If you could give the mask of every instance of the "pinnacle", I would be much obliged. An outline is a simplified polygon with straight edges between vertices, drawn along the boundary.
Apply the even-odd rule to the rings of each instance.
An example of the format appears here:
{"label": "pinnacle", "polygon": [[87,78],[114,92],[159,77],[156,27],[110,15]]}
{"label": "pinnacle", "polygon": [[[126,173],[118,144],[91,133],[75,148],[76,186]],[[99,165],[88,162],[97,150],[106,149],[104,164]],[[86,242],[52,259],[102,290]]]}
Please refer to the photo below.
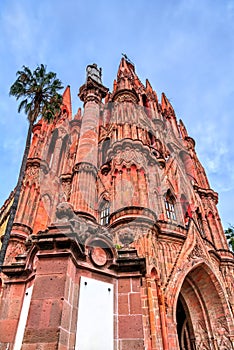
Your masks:
{"label": "pinnacle", "polygon": [[173,106],[171,105],[170,101],[165,94],[166,93],[162,93],[161,102],[162,109],[164,112],[164,110],[169,112],[169,111],[171,112],[172,111],[174,112]]}
{"label": "pinnacle", "polygon": [[128,58],[126,54],[122,54],[123,56],[121,59],[118,70],[117,74],[117,78],[115,82],[114,83],[114,91],[125,89],[132,90],[136,90],[140,87],[141,87],[145,88],[143,84],[141,82],[135,71],[135,67],[132,61]]}
{"label": "pinnacle", "polygon": [[63,104],[66,108],[68,112],[68,116],[71,117],[72,115],[72,109],[71,98],[70,85],[67,85],[67,86],[63,94]]}

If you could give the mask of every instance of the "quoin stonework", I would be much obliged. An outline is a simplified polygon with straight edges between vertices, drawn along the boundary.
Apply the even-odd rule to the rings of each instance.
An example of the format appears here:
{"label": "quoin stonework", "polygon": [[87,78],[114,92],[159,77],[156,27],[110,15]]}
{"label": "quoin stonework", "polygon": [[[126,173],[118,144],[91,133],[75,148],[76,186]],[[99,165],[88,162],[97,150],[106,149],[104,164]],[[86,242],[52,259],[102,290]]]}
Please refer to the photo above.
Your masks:
{"label": "quoin stonework", "polygon": [[[103,85],[101,70],[95,63],[87,66],[85,83],[80,87],[78,95],[83,104],[73,118],[69,86],[64,92],[61,112],[50,125],[41,120],[34,126],[32,142],[18,208],[1,274],[0,311],[0,349],[47,350],[196,350],[225,350],[234,349],[234,324],[233,320],[234,302],[233,253],[229,251],[217,209],[218,195],[210,186],[207,177],[195,151],[195,142],[188,134],[182,121],[177,119],[173,107],[164,93],[160,101],[148,80],[143,85],[136,74],[134,65],[125,57],[121,60],[112,92]],[[13,193],[0,211],[3,235]]]}

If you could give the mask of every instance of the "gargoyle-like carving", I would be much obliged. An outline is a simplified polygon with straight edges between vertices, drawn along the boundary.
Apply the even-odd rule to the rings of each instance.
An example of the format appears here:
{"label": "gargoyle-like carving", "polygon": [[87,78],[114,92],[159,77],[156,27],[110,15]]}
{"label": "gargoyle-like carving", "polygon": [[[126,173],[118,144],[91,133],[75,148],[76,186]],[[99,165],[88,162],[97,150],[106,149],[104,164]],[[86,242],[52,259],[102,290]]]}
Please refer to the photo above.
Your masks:
{"label": "gargoyle-like carving", "polygon": [[66,221],[71,220],[74,216],[74,211],[73,207],[70,203],[66,202],[63,202],[59,204],[56,209],[56,216],[59,220],[63,220]]}

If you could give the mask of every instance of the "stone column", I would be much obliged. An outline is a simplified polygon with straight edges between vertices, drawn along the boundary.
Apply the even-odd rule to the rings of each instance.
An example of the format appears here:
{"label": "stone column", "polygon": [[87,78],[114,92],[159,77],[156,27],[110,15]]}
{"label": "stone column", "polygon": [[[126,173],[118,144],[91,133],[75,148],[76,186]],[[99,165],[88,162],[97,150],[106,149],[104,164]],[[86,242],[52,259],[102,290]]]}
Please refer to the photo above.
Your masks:
{"label": "stone column", "polygon": [[87,66],[87,79],[85,84],[79,89],[79,97],[84,103],[84,112],[82,120],[78,150],[75,165],[73,171],[73,176],[71,202],[73,204],[75,211],[85,214],[95,220],[96,186],[97,166],[98,144],[99,118],[99,112],[101,101],[106,95],[108,89],[102,85],[101,78],[101,69],[98,69],[96,65],[95,64]]}

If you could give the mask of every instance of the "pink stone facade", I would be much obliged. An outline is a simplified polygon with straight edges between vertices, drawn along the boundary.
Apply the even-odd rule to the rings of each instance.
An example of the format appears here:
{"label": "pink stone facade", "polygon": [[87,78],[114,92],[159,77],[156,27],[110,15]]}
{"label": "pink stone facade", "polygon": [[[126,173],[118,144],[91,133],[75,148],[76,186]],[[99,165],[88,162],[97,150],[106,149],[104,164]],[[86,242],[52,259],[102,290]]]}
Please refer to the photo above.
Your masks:
{"label": "pink stone facade", "polygon": [[[112,284],[114,290],[113,309],[113,350],[225,350],[234,349],[234,280],[233,276],[234,264],[233,253],[229,251],[217,209],[218,195],[210,186],[207,177],[195,151],[195,142],[188,134],[182,120],[178,121],[171,103],[163,93],[160,101],[147,79],[144,86],[136,74],[134,64],[122,58],[111,93],[101,82],[101,70],[95,65],[87,66],[87,78],[78,95],[84,105],[73,118],[69,86],[65,90],[60,114],[50,125],[41,120],[34,126],[32,143],[18,209],[1,275],[0,310],[0,350],[16,349],[16,336],[28,287],[33,286],[32,293],[23,331],[21,350],[51,349],[75,349],[76,340],[80,335],[77,328],[81,276]],[[88,338],[92,333],[91,328],[87,333]]]}

